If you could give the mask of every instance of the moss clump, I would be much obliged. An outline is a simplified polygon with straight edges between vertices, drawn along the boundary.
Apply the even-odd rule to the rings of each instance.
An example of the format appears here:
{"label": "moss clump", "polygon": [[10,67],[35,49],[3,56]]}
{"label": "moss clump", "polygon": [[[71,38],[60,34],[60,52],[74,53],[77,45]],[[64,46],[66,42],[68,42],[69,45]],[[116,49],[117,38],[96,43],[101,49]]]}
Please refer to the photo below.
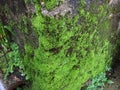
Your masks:
{"label": "moss clump", "polygon": [[108,36],[105,36],[108,29],[108,22],[104,18],[107,14],[105,10],[106,6],[107,5],[99,6],[97,10],[97,8],[94,9],[98,11],[97,14],[93,12],[87,11],[83,8],[84,6],[79,7],[79,14],[74,17],[71,20],[67,15],[64,17],[59,17],[59,19],[57,19],[53,17],[44,17],[39,11],[40,11],[39,7],[36,3],[36,5],[38,12],[37,15],[32,18],[33,27],[38,34],[39,38],[39,46],[38,48],[34,50],[31,46],[27,45],[25,47],[26,54],[24,57],[24,63],[29,76],[31,78],[32,84],[32,90],[79,90],[88,79],[92,78],[97,75],[101,72],[105,70],[106,65],[110,64],[111,59],[111,55],[109,51],[110,45],[109,41],[108,40]]}

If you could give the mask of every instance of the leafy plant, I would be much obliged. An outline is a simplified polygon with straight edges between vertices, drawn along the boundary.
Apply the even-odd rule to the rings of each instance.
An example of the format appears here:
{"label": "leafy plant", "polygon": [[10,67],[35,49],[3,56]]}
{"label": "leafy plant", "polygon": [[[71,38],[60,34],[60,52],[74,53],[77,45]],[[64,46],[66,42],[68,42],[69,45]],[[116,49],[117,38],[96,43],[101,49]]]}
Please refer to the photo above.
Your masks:
{"label": "leafy plant", "polygon": [[10,46],[11,51],[7,54],[8,63],[7,68],[4,69],[5,75],[6,78],[9,74],[9,73],[13,73],[15,71],[13,71],[15,67],[18,67],[19,68],[21,73],[24,73],[24,65],[20,57],[20,54],[18,45],[14,43],[13,42]]}
{"label": "leafy plant", "polygon": [[109,84],[113,83],[111,80],[107,79],[106,74],[107,73],[103,72],[101,73],[94,78],[92,79],[92,83],[85,89],[88,90],[103,90],[106,83],[110,83]]}

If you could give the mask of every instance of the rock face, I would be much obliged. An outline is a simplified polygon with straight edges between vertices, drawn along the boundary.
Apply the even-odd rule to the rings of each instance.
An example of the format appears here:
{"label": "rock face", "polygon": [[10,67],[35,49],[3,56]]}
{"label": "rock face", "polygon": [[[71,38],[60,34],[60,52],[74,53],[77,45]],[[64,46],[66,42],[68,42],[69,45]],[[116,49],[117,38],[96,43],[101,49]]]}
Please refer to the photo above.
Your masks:
{"label": "rock face", "polygon": [[110,8],[112,13],[111,18],[111,28],[114,33],[115,31],[115,33],[118,37],[120,33],[120,0],[110,0],[109,5]]}
{"label": "rock face", "polygon": [[112,7],[113,7],[119,4],[120,2],[120,0],[110,0],[109,2],[109,6]]}
{"label": "rock face", "polygon": [[[8,0],[4,1],[0,1],[0,18],[4,26],[10,26],[11,28],[11,32],[8,30],[5,31],[9,31],[8,34],[8,40],[9,38],[11,42],[12,41],[18,44],[20,48],[21,51],[24,51],[24,46],[26,42],[32,45],[34,46],[32,47],[37,47],[38,43],[37,36],[34,31],[32,27],[31,22],[29,18],[30,18],[30,14],[31,14],[35,13],[35,9],[33,3],[31,2],[27,5],[24,0],[18,1],[20,0],[16,0],[10,1],[11,0]],[[4,12],[5,7],[6,8],[8,12],[6,12],[8,13]],[[25,28],[26,26],[26,30],[25,32]]]}
{"label": "rock face", "polygon": [[[72,13],[72,9],[69,4],[69,2],[68,4],[69,0],[67,0],[63,1],[63,2],[60,6],[56,7],[50,11],[49,11],[45,8],[43,6],[42,10],[42,14],[46,16],[52,16],[53,17],[59,14],[59,15],[63,16],[67,13],[70,12],[71,15]],[[44,6],[44,2],[42,2],[41,5]]]}
{"label": "rock face", "polygon": [[42,9],[42,14],[46,15],[47,16],[54,16],[60,14],[62,16],[63,16],[68,12],[72,13],[72,9],[69,7],[67,3],[65,3],[61,5],[60,6],[55,8],[51,11],[45,10],[47,9]]}
{"label": "rock face", "polygon": [[[78,12],[78,5],[79,7],[78,3],[79,5],[79,0],[63,0],[63,4],[62,2],[59,6],[57,6],[51,10],[50,11],[46,9],[45,4],[44,2],[41,2],[41,6],[42,6],[41,10],[43,15],[53,17],[58,15],[65,16],[65,14],[69,13],[69,17],[70,15],[71,17],[77,14]],[[97,3],[102,4],[103,2],[103,0],[100,0],[96,2],[95,0],[85,0],[86,8],[90,8],[89,9],[91,8],[90,4],[94,2]]]}
{"label": "rock face", "polygon": [[[120,63],[120,58],[119,60],[120,56],[119,57],[120,49],[120,43],[119,45],[117,41],[117,45],[116,50],[114,53],[113,60],[112,65],[113,63],[112,67],[113,71],[109,77],[110,79],[111,80],[115,83],[111,84],[106,84],[105,88],[103,89],[106,90],[120,90],[120,65],[119,67]],[[109,6],[111,10],[111,14],[112,12],[111,17],[111,26],[112,28],[111,29],[113,33],[115,32],[116,39],[119,41],[120,41],[120,36],[119,38],[120,34],[120,0],[110,0],[109,5]],[[116,42],[114,39],[115,43],[116,45]]]}

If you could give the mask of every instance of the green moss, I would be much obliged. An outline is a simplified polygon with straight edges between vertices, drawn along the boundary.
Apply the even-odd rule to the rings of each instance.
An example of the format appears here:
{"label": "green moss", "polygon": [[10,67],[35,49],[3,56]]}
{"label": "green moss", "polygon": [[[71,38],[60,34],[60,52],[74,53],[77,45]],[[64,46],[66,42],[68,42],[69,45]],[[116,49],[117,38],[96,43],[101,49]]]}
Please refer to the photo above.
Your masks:
{"label": "green moss", "polygon": [[[106,66],[110,64],[111,60],[111,53],[108,52],[110,44],[108,40],[108,36],[103,36],[102,37],[101,32],[105,34],[108,29],[108,24],[107,20],[103,19],[106,14],[106,11],[99,11],[98,14],[84,10],[81,6],[79,10],[79,15],[74,17],[71,19],[67,16],[63,17],[59,17],[59,19],[56,19],[52,17],[44,17],[40,12],[35,16],[32,19],[33,26],[39,37],[39,46],[38,48],[34,50],[31,46],[26,45],[25,52],[26,50],[26,54],[24,57],[24,63],[26,67],[26,70],[29,76],[32,81],[32,90],[79,90],[87,80],[92,78],[104,71]],[[101,9],[105,8],[107,7],[103,5],[102,7],[100,6]],[[40,10],[39,9],[37,5],[36,6],[38,11]],[[81,23],[77,23],[79,19]],[[31,54],[35,54],[32,56],[31,58]]]}
{"label": "green moss", "polygon": [[57,5],[58,1],[56,0],[46,0],[45,5],[48,10],[52,9],[53,8]]}

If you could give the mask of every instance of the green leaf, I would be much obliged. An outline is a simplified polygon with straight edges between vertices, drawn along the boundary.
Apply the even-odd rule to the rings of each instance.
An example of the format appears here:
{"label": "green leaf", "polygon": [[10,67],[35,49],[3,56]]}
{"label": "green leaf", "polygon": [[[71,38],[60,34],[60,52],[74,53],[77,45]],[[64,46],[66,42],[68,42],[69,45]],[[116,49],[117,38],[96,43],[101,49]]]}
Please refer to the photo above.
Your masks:
{"label": "green leaf", "polygon": [[112,84],[115,83],[111,80],[107,80],[107,81],[108,84]]}

